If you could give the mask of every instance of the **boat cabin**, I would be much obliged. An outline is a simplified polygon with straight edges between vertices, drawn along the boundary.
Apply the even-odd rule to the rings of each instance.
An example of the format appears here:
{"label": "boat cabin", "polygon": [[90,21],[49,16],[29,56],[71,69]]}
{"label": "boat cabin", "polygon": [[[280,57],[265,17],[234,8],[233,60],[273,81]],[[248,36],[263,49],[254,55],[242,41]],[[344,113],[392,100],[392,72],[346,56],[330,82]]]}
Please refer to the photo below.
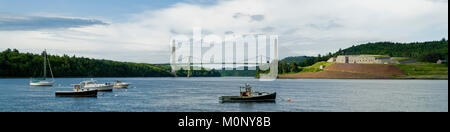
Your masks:
{"label": "boat cabin", "polygon": [[240,96],[248,97],[252,96],[252,87],[248,84],[247,83],[244,87],[240,87]]}
{"label": "boat cabin", "polygon": [[83,87],[91,85],[95,85],[97,82],[93,80],[89,81],[83,81],[80,83],[81,87]]}
{"label": "boat cabin", "polygon": [[75,92],[79,92],[81,89],[81,85],[77,84],[74,84],[76,85],[72,85],[74,86],[74,90]]}
{"label": "boat cabin", "polygon": [[[98,84],[97,81],[93,80],[89,81],[84,81],[79,84],[84,87],[84,86],[97,85]],[[106,83],[103,85],[112,85],[110,83]]]}

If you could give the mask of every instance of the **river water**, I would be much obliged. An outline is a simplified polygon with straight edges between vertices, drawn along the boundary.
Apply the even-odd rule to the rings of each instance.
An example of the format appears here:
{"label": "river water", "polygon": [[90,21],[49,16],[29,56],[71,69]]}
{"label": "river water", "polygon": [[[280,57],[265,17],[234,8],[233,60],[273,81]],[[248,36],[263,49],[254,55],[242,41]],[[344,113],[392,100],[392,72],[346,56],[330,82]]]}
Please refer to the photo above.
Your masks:
{"label": "river water", "polygon": [[[7,112],[448,112],[448,80],[339,80],[317,79],[291,79],[262,82],[253,78],[94,78],[102,83],[118,80],[133,83],[128,89],[116,89],[112,92],[101,92],[97,98],[65,98],[55,97],[55,91],[68,91],[72,90],[71,84],[75,84],[91,78],[57,78],[55,86],[51,87],[32,87],[28,86],[29,79],[0,79],[0,112]],[[239,87],[247,83],[252,85],[255,91],[277,92],[277,101],[273,103],[220,103],[218,99],[221,96],[239,95]]]}

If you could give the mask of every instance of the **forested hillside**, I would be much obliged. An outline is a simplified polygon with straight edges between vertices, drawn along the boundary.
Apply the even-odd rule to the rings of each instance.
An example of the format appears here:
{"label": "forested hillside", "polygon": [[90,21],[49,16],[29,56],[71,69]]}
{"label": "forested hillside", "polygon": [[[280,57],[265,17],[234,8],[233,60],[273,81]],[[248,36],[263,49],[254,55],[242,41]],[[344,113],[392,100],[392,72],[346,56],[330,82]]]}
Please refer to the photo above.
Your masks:
{"label": "forested hillside", "polygon": [[[79,57],[72,56],[72,57],[66,55],[62,56],[48,55],[55,77],[169,77],[173,76],[170,72],[170,66],[159,66],[148,64],[137,63],[119,62],[107,60],[102,60]],[[43,55],[40,55],[28,53],[21,53],[17,50],[8,49],[0,53],[0,77],[39,77],[43,75]],[[50,76],[49,71],[47,76]]]}
{"label": "forested hillside", "polygon": [[444,40],[438,41],[421,42],[409,43],[401,43],[385,42],[369,43],[351,47],[337,52],[336,55],[356,55],[363,54],[384,55],[388,55],[392,57],[407,57],[414,58],[418,59],[422,61],[435,62],[439,59],[448,59],[448,40],[442,39]]}
{"label": "forested hillside", "polygon": [[292,57],[287,57],[281,60],[282,61],[284,61],[288,63],[294,62],[296,63],[300,63],[305,61],[310,58],[314,58],[315,57],[301,56],[290,56]]}
{"label": "forested hillside", "polygon": [[325,55],[319,55],[315,57],[306,57],[302,56],[294,57],[288,57],[279,62],[279,74],[290,73],[295,73],[304,70],[297,67],[306,67],[311,66],[317,63],[317,62],[326,61],[331,57],[335,57],[339,55],[359,55],[363,54],[378,55],[388,55],[392,57],[404,57],[409,58],[416,59],[422,62],[427,62],[436,63],[436,61],[440,59],[444,59],[448,61],[448,40],[444,39],[440,41],[417,42],[411,43],[402,43],[384,42],[368,43],[350,47],[345,49],[341,49],[335,53],[329,53]]}

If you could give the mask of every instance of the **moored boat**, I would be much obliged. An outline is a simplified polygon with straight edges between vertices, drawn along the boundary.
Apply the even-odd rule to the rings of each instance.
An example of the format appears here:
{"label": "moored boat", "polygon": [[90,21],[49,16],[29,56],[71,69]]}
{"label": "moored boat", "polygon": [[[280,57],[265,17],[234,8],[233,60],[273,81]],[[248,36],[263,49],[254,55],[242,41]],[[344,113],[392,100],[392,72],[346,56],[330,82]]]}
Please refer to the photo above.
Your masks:
{"label": "moored boat", "polygon": [[113,91],[113,86],[115,86],[110,83],[107,83],[101,84],[97,83],[98,82],[92,79],[89,81],[84,81],[80,83],[80,85],[81,89],[90,90],[107,91]]}
{"label": "moored boat", "polygon": [[[53,86],[55,81],[54,78],[50,63],[50,61],[48,59],[47,53],[45,50],[43,53],[44,57],[43,68],[43,76],[42,78],[38,78],[34,79],[32,78],[29,83],[30,86]],[[48,64],[52,78],[52,81],[47,80],[47,64]]]}
{"label": "moored boat", "polygon": [[223,96],[219,98],[220,102],[275,102],[276,100],[276,92],[272,93],[262,92],[254,92],[253,93],[252,88],[250,85],[246,84],[244,87],[240,87],[241,90],[240,95],[241,96]]}
{"label": "moored boat", "polygon": [[54,81],[48,81],[43,79],[41,80],[35,79],[31,81],[30,82],[30,86],[53,86],[54,85]]}
{"label": "moored boat", "polygon": [[74,91],[57,91],[55,92],[55,96],[60,97],[97,97],[98,90],[94,90],[82,89],[80,85],[76,84],[78,85],[74,85]]}
{"label": "moored boat", "polygon": [[130,83],[118,81],[119,80],[115,81],[114,86],[114,88],[129,88],[127,87],[131,84]]}

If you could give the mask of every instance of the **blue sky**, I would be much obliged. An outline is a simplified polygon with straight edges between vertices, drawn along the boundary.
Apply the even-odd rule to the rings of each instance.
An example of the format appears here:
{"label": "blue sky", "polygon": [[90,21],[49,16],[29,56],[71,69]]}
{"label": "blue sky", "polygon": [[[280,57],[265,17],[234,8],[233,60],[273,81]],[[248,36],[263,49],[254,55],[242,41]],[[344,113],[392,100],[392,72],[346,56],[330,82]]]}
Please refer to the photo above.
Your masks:
{"label": "blue sky", "polygon": [[208,4],[213,4],[217,1],[213,0],[0,0],[0,13],[28,14],[42,14],[49,13],[62,15],[69,16],[84,17],[88,16],[103,17],[108,19],[113,20],[121,21],[121,18],[126,16],[125,15],[138,13],[149,10],[154,10],[168,7],[176,3],[180,3],[181,2],[185,3]]}
{"label": "blue sky", "polygon": [[448,0],[0,0],[0,50],[8,48],[15,48],[25,52],[39,53],[46,48],[50,53],[61,55],[65,54],[112,60],[151,63],[168,63],[170,59],[170,38],[177,35],[190,35],[194,27],[201,27],[205,32],[221,36],[228,33],[243,34],[262,34],[279,36],[279,49],[280,57],[307,55],[312,56],[334,52],[341,48],[345,48],[362,43],[382,41],[403,42],[410,42],[439,40],[443,38],[448,38]]}

